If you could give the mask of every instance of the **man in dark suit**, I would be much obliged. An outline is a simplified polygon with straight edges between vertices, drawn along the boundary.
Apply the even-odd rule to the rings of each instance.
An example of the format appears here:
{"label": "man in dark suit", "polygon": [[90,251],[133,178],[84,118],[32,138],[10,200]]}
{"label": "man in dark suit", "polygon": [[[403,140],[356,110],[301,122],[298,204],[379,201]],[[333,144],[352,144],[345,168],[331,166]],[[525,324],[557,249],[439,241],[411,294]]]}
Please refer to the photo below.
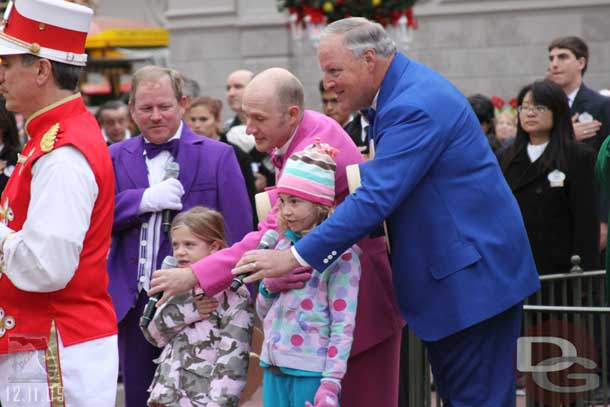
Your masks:
{"label": "man in dark suit", "polygon": [[597,152],[602,142],[610,133],[610,99],[589,88],[584,84],[583,79],[589,60],[589,53],[587,44],[580,38],[571,36],[559,38],[551,42],[548,48],[549,54],[549,79],[561,86],[567,96],[573,118],[576,141],[582,141],[593,146]]}
{"label": "man in dark suit", "polygon": [[340,124],[354,142],[364,156],[368,156],[369,150],[368,122],[361,112],[353,115],[343,110],[339,105],[337,99],[337,94],[332,90],[325,90],[322,79],[319,83],[319,88],[324,114],[332,118]]}
{"label": "man in dark suit", "polygon": [[[160,352],[146,341],[139,328],[139,320],[148,298],[150,275],[172,251],[169,235],[161,230],[162,212],[166,210],[178,211],[201,205],[217,210],[223,214],[229,243],[237,242],[252,229],[251,208],[243,179],[232,146],[194,134],[182,120],[187,99],[182,94],[182,81],[179,72],[150,65],[137,71],[133,76],[129,105],[130,111],[142,134],[111,146],[110,153],[115,172],[115,207],[111,247],[108,262],[109,288],[119,323],[119,354],[125,388],[126,407],[145,407],[148,396],[147,390],[156,368],[153,360]],[[168,163],[177,162],[181,168],[177,177],[169,177]]]}
{"label": "man in dark suit", "polygon": [[[548,47],[549,55],[549,79],[561,86],[567,96],[573,118],[575,138],[594,147],[595,151],[598,151],[602,143],[610,133],[610,99],[587,87],[584,83],[583,78],[586,71],[589,59],[589,52],[587,44],[579,37],[569,36],[553,40]],[[603,191],[600,195],[601,200],[600,207],[600,249],[602,250],[606,247],[608,214],[610,207],[610,199]]]}
{"label": "man in dark suit", "polygon": [[341,203],[327,220],[306,235],[289,250],[258,250],[246,252],[233,273],[254,272],[246,281],[288,273],[300,265],[308,264],[315,269],[324,269],[334,262],[346,249],[387,219],[392,252],[393,283],[400,310],[411,328],[425,342],[439,394],[446,406],[509,407],[515,403],[515,376],[513,358],[521,328],[523,300],[539,289],[540,285],[520,211],[487,141],[482,137],[479,123],[466,99],[451,83],[429,68],[397,52],[394,42],[380,25],[361,18],[347,18],[328,25],[322,34],[318,50],[318,60],[323,71],[325,88],[334,89],[342,106],[349,111],[371,107],[372,136],[376,147],[376,156],[360,166],[361,186]]}

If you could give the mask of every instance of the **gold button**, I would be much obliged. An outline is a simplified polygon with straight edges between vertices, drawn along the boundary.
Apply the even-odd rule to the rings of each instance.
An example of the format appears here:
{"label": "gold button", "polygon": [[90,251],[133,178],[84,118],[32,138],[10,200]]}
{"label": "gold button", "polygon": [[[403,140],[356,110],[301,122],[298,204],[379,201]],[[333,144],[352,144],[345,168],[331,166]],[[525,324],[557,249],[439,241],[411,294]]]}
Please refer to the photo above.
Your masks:
{"label": "gold button", "polygon": [[29,47],[29,51],[34,54],[38,54],[40,52],[41,48],[39,44],[37,43],[31,43]]}
{"label": "gold button", "polygon": [[43,23],[40,23],[39,26],[39,30],[44,30],[46,27],[47,26]]}

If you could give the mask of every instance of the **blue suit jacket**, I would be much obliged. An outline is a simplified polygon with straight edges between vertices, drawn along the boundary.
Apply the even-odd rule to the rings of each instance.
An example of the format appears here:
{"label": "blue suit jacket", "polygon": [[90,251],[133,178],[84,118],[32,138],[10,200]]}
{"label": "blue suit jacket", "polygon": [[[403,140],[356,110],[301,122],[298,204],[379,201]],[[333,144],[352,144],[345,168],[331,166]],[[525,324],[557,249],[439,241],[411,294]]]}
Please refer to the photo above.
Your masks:
{"label": "blue suit jacket", "polygon": [[[180,139],[180,145],[177,160],[180,166],[179,180],[186,191],[182,198],[183,211],[200,204],[222,212],[225,222],[225,227],[229,244],[241,240],[244,235],[252,230],[252,221],[251,208],[243,177],[232,146],[195,134],[184,124]],[[109,289],[120,322],[137,300],[137,268],[139,256],[141,224],[149,219],[151,213],[137,214],[144,190],[149,187],[147,168],[143,154],[143,136],[138,136],[110,146],[110,152],[115,172],[115,208],[111,248],[108,261]],[[157,258],[159,268],[164,257],[172,253],[170,240],[162,233]]]}
{"label": "blue suit jacket", "polygon": [[425,340],[438,340],[500,313],[521,301],[539,288],[538,278],[520,211],[474,114],[465,98],[452,84],[432,70],[397,53],[383,80],[378,94],[376,118],[372,130],[376,148],[375,159],[360,165],[362,186],[343,202],[329,219],[296,244],[297,252],[315,268],[321,268],[387,218],[392,248],[393,281],[399,306],[407,322],[419,337]]}

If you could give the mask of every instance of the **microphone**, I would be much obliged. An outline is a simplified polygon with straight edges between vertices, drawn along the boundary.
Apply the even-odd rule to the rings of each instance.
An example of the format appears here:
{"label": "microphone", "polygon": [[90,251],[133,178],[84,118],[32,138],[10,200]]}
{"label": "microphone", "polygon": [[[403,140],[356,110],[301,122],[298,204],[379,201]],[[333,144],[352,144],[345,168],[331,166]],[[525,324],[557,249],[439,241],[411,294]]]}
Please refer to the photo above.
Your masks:
{"label": "microphone", "polygon": [[[274,230],[269,229],[265,232],[260,242],[256,248],[256,250],[269,249],[273,247],[277,242],[279,238],[279,234]],[[235,292],[243,285],[243,280],[247,277],[248,273],[246,273],[235,276],[233,279],[230,286],[230,289]]]}
{"label": "microphone", "polygon": [[[141,317],[139,325],[143,328],[147,328],[155,314],[156,310],[156,304],[161,298],[164,293],[160,292],[149,298],[148,302],[145,308]],[[178,262],[176,258],[172,256],[166,256],[162,262],[161,269],[169,269],[178,267]]]}
{"label": "microphone", "polygon": [[[166,164],[165,169],[165,179],[171,179],[169,178],[177,179],[179,176],[180,168],[179,163],[175,162],[176,161],[171,161]],[[164,233],[169,233],[171,226],[171,210],[165,209],[162,213],[162,222],[161,226]]]}

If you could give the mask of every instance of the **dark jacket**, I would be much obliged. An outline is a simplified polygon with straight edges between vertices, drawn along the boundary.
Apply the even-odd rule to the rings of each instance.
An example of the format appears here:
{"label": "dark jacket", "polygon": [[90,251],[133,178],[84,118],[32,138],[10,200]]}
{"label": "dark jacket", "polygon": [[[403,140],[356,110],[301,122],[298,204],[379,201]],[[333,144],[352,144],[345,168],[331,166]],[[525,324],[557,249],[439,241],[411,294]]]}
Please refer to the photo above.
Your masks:
{"label": "dark jacket", "polygon": [[[17,164],[18,155],[18,151],[11,148],[4,147],[0,153],[0,160],[6,161],[6,168],[13,167]],[[6,174],[7,170],[3,171],[0,171],[0,195],[5,187],[7,183],[9,178]]]}
{"label": "dark jacket", "polygon": [[610,133],[610,98],[603,96],[597,92],[589,88],[583,82],[571,106],[571,115],[587,112],[596,120],[601,121],[601,127],[594,137],[584,140],[585,143],[594,147],[595,151],[598,151],[602,143]]}
{"label": "dark jacket", "polygon": [[592,148],[584,144],[569,142],[566,146],[566,167],[559,170],[565,174],[563,186],[552,187],[548,177],[553,170],[543,170],[540,158],[532,163],[528,157],[526,147],[521,151],[503,172],[520,206],[539,274],[550,274],[568,272],[571,266],[570,257],[577,253],[581,258],[581,266],[586,270],[598,269],[599,263],[599,223],[597,214],[599,202],[598,191],[594,176],[595,154]]}
{"label": "dark jacket", "polygon": [[348,122],[343,128],[354,142],[356,146],[361,147],[368,147],[368,135],[364,141],[362,139],[362,127],[361,116],[363,116],[359,113],[354,115],[353,119]]}

